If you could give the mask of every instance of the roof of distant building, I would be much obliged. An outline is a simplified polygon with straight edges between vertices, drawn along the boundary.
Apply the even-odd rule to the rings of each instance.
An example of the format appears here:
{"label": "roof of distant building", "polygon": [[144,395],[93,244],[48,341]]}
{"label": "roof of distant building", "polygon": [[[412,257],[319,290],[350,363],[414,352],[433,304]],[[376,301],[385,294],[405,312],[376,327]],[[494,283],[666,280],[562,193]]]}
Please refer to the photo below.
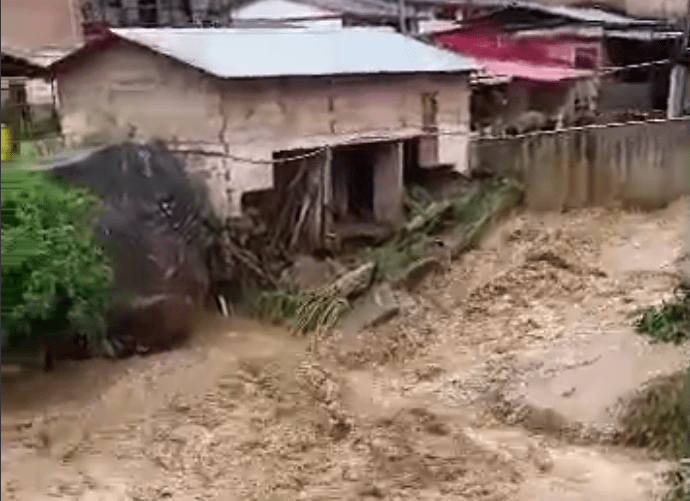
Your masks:
{"label": "roof of distant building", "polygon": [[[632,25],[659,24],[659,20],[651,19],[643,19],[616,13],[606,10],[590,7],[558,6],[549,6],[534,1],[520,0],[472,0],[471,6],[522,9],[579,22],[612,26],[627,26]],[[408,0],[412,3],[423,4],[456,5],[463,5],[468,4],[467,0]]]}
{"label": "roof of distant building", "polygon": [[43,77],[48,75],[48,71],[44,66],[37,64],[26,57],[16,53],[3,47],[1,56],[1,72],[3,77],[26,77],[28,78]]}
{"label": "roof of distant building", "polygon": [[[369,17],[398,17],[399,7],[397,2],[382,0],[289,0],[293,2],[313,7],[336,14],[349,14],[354,16]],[[241,0],[235,2],[233,8],[243,7],[262,0]],[[409,11],[414,10],[408,6]]]}
{"label": "roof of distant building", "polygon": [[251,29],[281,28],[299,28],[299,25],[285,21],[275,20],[254,20],[236,19],[232,19],[231,24],[232,28]]}
{"label": "roof of distant building", "polygon": [[[113,35],[179,61],[223,79],[302,76],[426,73],[459,73],[472,71],[478,67],[474,59],[424,43],[385,28],[350,28],[327,31],[317,31],[305,29],[256,29],[208,28],[155,28],[111,29]],[[77,56],[95,44],[91,44],[56,63],[55,68]]]}

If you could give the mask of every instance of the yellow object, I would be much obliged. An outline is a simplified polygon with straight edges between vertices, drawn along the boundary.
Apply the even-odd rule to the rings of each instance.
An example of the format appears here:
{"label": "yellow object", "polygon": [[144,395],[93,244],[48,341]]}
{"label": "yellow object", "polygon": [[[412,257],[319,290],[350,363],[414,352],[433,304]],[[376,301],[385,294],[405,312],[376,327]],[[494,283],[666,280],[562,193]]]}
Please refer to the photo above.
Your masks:
{"label": "yellow object", "polygon": [[12,156],[12,150],[11,135],[8,127],[3,124],[2,126],[1,145],[1,160],[3,161],[10,160]]}

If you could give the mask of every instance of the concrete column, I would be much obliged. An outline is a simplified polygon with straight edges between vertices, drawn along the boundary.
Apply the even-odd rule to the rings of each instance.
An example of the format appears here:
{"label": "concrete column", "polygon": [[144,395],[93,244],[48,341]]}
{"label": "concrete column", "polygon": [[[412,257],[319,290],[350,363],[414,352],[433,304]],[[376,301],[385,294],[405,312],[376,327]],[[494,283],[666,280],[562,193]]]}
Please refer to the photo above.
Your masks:
{"label": "concrete column", "polygon": [[469,142],[469,131],[463,127],[455,127],[455,134],[446,134],[438,136],[437,140],[438,154],[438,164],[445,165],[452,165],[455,172],[462,173],[466,173],[469,168],[469,160],[468,156]]}
{"label": "concrete column", "polygon": [[685,89],[687,82],[687,69],[681,65],[677,65],[671,70],[670,87],[668,99],[668,118],[677,118],[681,116],[683,111],[683,101]]}
{"label": "concrete column", "polygon": [[374,171],[374,215],[378,221],[397,224],[402,220],[403,212],[403,202],[404,190],[403,175],[404,147],[402,141],[380,144]]}

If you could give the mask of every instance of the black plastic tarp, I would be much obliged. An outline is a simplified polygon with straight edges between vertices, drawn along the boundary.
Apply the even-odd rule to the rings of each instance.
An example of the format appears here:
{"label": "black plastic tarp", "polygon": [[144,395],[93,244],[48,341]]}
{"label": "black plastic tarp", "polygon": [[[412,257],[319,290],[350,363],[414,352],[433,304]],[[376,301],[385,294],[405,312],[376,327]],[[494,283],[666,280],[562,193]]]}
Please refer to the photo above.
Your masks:
{"label": "black plastic tarp", "polygon": [[202,305],[208,290],[210,280],[207,264],[207,254],[213,239],[204,222],[208,220],[204,190],[192,184],[179,160],[161,145],[125,143],[72,154],[63,159],[45,167],[55,173],[61,180],[90,189],[104,201],[97,223],[98,234],[114,263],[117,298],[109,328],[109,337],[119,349],[138,347],[150,348],[171,344],[187,334],[188,318],[196,307]]}

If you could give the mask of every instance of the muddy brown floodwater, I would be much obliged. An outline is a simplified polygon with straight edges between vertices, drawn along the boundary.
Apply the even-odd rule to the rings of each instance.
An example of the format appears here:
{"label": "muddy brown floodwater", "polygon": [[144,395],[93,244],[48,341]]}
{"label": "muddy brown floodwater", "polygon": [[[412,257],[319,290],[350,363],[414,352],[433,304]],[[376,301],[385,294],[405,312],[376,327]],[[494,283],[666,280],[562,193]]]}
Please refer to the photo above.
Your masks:
{"label": "muddy brown floodwater", "polygon": [[552,434],[530,431],[520,423],[508,424],[470,394],[491,394],[495,373],[488,371],[471,385],[462,376],[483,361],[498,368],[535,346],[552,343],[572,335],[572,325],[626,323],[630,308],[667,298],[675,279],[671,269],[681,255],[687,200],[661,211],[646,214],[602,209],[547,216],[519,214],[500,226],[481,248],[467,254],[443,276],[430,277],[415,294],[401,296],[403,314],[356,341],[300,339],[281,329],[239,319],[208,318],[187,346],[171,352],[113,362],[102,360],[61,364],[54,374],[22,373],[2,380],[2,500],[9,500],[255,500],[499,500],[648,501],[659,488],[656,475],[663,465],[647,459],[643,453],[591,444],[576,445]]}

